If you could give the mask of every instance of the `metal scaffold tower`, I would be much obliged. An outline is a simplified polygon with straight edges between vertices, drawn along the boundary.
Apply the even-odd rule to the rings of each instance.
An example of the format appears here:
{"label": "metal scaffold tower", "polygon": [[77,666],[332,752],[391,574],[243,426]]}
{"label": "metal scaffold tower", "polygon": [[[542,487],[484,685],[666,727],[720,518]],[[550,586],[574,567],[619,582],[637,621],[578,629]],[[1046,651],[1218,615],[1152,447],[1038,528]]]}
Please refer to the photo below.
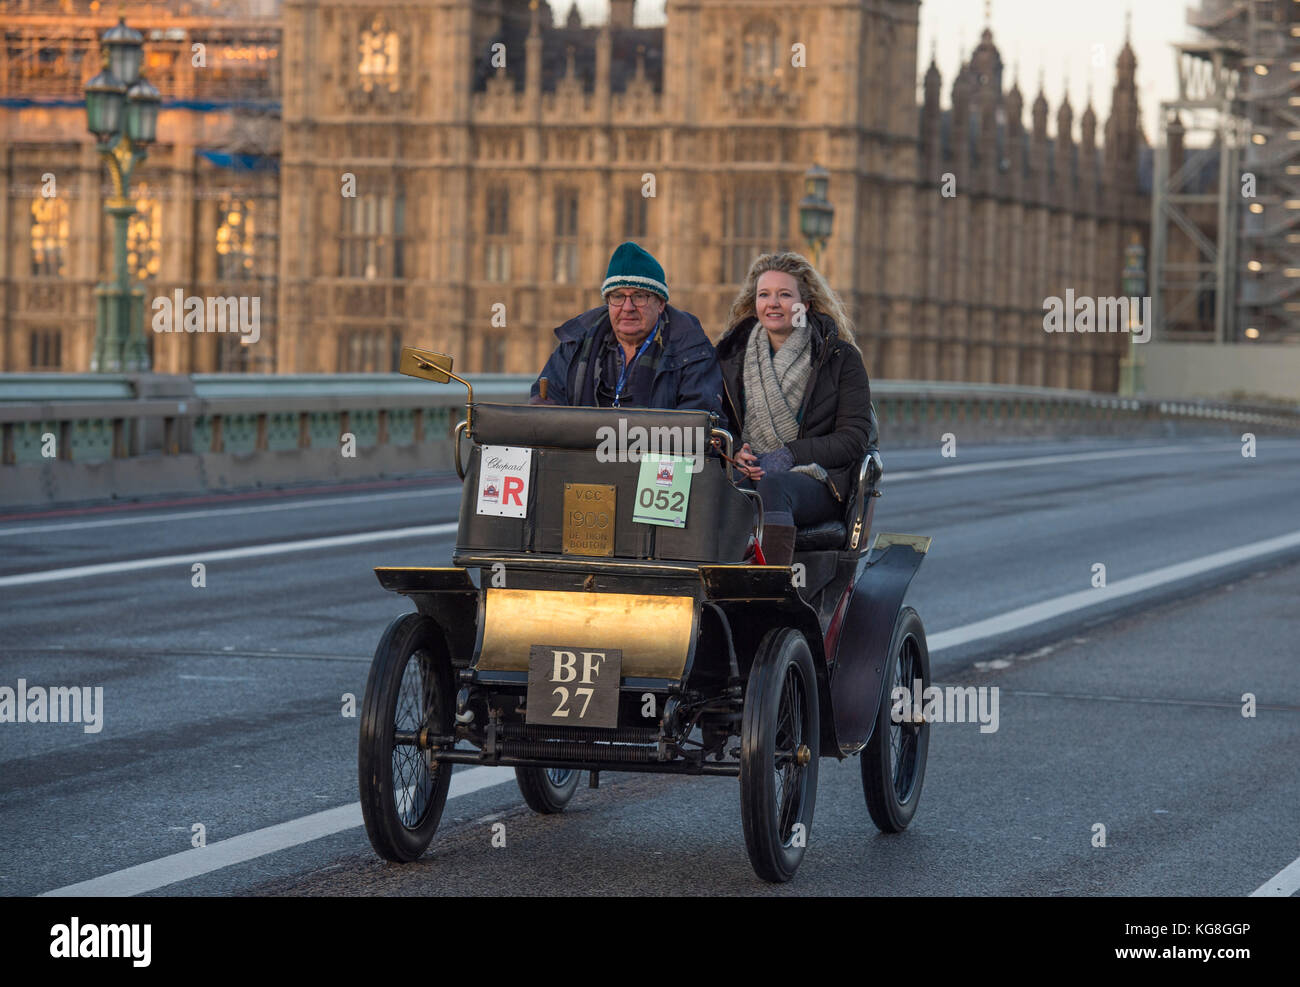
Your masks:
{"label": "metal scaffold tower", "polygon": [[1160,338],[1219,342],[1300,340],[1300,88],[1300,4],[1292,0],[1201,0],[1201,9],[1189,11],[1188,21],[1202,37],[1174,44],[1179,86],[1178,99],[1161,103],[1164,138],[1155,150],[1152,228],[1152,299],[1156,333]]}

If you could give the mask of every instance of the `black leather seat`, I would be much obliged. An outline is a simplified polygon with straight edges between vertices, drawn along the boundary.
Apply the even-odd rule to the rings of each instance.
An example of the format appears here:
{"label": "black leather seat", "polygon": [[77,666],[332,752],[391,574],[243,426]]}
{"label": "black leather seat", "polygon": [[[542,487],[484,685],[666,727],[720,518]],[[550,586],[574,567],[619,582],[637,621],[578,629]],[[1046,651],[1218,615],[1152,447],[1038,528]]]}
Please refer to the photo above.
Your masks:
{"label": "black leather seat", "polygon": [[[878,475],[873,476],[869,464],[874,456],[878,462],[878,421],[873,404],[869,409],[869,429],[867,453],[853,477],[845,502],[845,510],[843,516],[800,528],[796,531],[795,552],[804,552],[832,550],[848,550],[852,531],[860,515],[866,513],[865,498],[872,495]],[[859,536],[859,547],[866,540]],[[864,481],[868,489],[861,488]]]}

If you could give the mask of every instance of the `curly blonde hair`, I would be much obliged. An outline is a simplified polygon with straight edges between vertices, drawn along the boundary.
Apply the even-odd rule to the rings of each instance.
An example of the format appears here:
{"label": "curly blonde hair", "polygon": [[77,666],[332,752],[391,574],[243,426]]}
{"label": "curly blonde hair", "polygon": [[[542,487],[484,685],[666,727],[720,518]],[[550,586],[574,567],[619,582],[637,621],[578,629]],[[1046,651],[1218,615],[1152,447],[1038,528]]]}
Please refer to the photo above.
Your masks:
{"label": "curly blonde hair", "polygon": [[805,257],[797,252],[787,252],[761,254],[752,263],[740,292],[732,304],[724,330],[724,334],[749,318],[757,318],[756,303],[757,283],[761,275],[772,270],[785,273],[796,279],[800,299],[806,306],[809,313],[819,312],[828,317],[837,327],[838,337],[858,349],[855,337],[855,327],[840,298],[830,287],[824,278]]}

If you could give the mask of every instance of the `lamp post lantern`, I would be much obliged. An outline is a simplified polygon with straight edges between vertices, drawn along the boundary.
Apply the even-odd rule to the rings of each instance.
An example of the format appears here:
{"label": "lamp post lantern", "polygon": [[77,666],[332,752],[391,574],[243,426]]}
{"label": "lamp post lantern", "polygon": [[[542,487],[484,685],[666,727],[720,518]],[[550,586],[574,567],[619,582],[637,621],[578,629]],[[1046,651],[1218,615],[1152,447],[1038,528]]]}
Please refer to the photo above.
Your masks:
{"label": "lamp post lantern", "polygon": [[130,182],[134,167],[146,157],[146,147],[155,140],[160,100],[159,91],[139,75],[143,56],[143,36],[120,20],[101,37],[104,69],[84,86],[88,131],[94,135],[112,178],[113,195],[105,201],[105,211],[113,220],[115,264],[113,278],[96,286],[96,334],[91,366],[93,373],[150,370],[144,330],[144,291],[131,287],[127,261],[128,222],[135,211],[130,198]]}
{"label": "lamp post lantern", "polygon": [[820,268],[820,256],[831,234],[834,214],[834,209],[827,197],[830,175],[826,169],[815,163],[805,173],[805,195],[799,202],[800,226],[802,234],[809,244],[813,257],[814,266]]}

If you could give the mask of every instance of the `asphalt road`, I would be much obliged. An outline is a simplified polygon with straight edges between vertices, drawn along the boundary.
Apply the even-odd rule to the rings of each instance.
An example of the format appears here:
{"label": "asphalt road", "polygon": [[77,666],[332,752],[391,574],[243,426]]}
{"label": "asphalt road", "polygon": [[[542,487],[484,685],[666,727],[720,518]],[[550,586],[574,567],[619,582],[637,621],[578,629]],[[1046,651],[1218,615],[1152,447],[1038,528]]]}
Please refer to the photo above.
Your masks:
{"label": "asphalt road", "polygon": [[[562,817],[537,817],[524,806],[508,769],[461,769],[431,851],[413,866],[382,864],[371,851],[355,810],[357,719],[342,715],[346,693],[361,701],[371,651],[388,620],[410,606],[377,586],[373,565],[448,565],[460,487],[425,481],[0,518],[0,686],[102,686],[102,729],[71,723],[0,723],[0,895],[26,895],[70,888],[84,893],[207,894],[917,894],[1248,895],[1300,857],[1300,442],[1261,438],[1253,460],[1228,442],[1084,442],[960,448],[956,460],[918,449],[886,455],[887,476],[874,530],[933,534],[935,542],[908,595],[927,625],[936,682],[999,688],[998,730],[982,733],[977,723],[936,723],[920,808],[909,831],[893,837],[876,833],[863,804],[858,761],[823,760],[810,848],[793,883],[773,888],[754,878],[744,850],[736,780],[605,774],[599,790],[582,789]],[[1104,564],[1108,589],[1093,588],[1095,564]],[[1242,716],[1243,694],[1255,696],[1257,716]],[[207,847],[192,851],[195,824],[202,825]],[[193,563],[205,564],[205,586],[195,586]]]}

